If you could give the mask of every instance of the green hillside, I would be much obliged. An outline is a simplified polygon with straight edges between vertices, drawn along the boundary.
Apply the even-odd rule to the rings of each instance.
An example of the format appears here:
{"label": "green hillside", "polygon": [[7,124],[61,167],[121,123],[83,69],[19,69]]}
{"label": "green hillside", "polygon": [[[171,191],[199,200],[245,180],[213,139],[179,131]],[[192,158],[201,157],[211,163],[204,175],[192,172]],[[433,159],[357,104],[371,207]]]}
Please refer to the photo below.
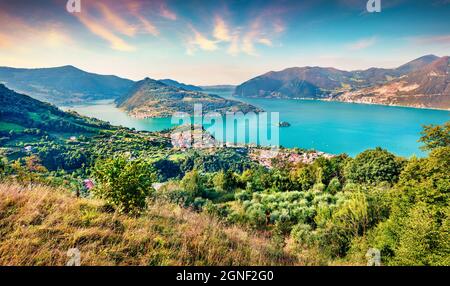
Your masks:
{"label": "green hillside", "polygon": [[225,99],[216,95],[169,86],[162,82],[147,78],[136,83],[129,93],[119,98],[117,101],[119,107],[127,111],[130,115],[138,118],[159,117],[170,117],[176,112],[186,112],[193,115],[194,109],[194,104],[201,104],[204,112],[210,112],[212,111],[221,113],[243,111],[241,112],[259,111],[259,109],[249,104],[243,103],[238,101]]}

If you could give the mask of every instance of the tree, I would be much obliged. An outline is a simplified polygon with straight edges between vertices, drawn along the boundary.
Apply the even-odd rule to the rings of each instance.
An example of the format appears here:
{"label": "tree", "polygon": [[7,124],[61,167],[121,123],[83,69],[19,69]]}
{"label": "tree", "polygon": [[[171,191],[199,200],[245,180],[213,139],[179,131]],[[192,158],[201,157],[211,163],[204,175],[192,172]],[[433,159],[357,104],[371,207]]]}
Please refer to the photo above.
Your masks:
{"label": "tree", "polygon": [[30,155],[32,156],[25,157],[25,164],[27,169],[31,172],[45,173],[49,171],[45,168],[45,167],[41,165],[41,161],[40,158],[35,155]]}
{"label": "tree", "polygon": [[213,179],[213,181],[214,187],[217,192],[229,192],[233,191],[237,184],[237,181],[235,177],[233,171],[229,170],[225,172],[223,170],[217,173],[216,173]]}
{"label": "tree", "polygon": [[382,250],[382,256],[387,264],[404,265],[449,265],[450,233],[449,229],[450,217],[450,172],[450,147],[438,147],[432,150],[428,158],[410,160],[402,172],[399,181],[391,193],[392,201],[389,219],[379,224],[374,231],[369,243]]}
{"label": "tree", "polygon": [[375,184],[383,182],[395,183],[397,180],[402,168],[402,162],[391,153],[379,147],[375,149],[370,149],[358,154],[354,160],[349,161],[345,169],[345,174],[346,178],[355,183],[368,184]]}
{"label": "tree", "polygon": [[316,181],[316,177],[314,167],[309,165],[310,166],[302,166],[295,171],[293,175],[294,179],[299,186],[300,190],[304,191],[308,191],[314,184]]}
{"label": "tree", "polygon": [[368,209],[368,204],[364,193],[360,192],[355,192],[350,194],[343,204],[334,211],[331,218],[322,231],[322,236],[320,242],[320,244],[323,248],[328,250],[332,256],[345,256],[345,255],[350,247],[351,242],[354,238],[365,234],[369,222]]}
{"label": "tree", "polygon": [[395,256],[391,264],[404,266],[421,265],[449,265],[450,261],[450,232],[448,222],[450,218],[448,217],[450,208],[447,208],[447,212],[443,214],[447,224],[440,222],[436,218],[436,211],[429,207],[424,203],[417,203],[410,211],[408,216],[404,221],[404,225],[399,237],[398,246],[395,251]]}
{"label": "tree", "polygon": [[0,156],[0,178],[4,177],[7,173],[7,168],[8,162],[7,158],[6,158],[2,156]]}
{"label": "tree", "polygon": [[152,189],[152,183],[155,181],[156,175],[151,163],[143,159],[130,160],[128,156],[120,156],[110,159],[97,161],[93,169],[93,173],[96,185],[93,191],[95,196],[99,197],[116,206],[120,212],[131,214],[136,214],[143,210],[146,206],[146,199]]}
{"label": "tree", "polygon": [[334,177],[329,183],[326,189],[326,191],[332,194],[335,194],[341,190],[342,188],[341,184],[338,178]]}
{"label": "tree", "polygon": [[204,184],[203,179],[197,170],[193,169],[195,170],[189,171],[191,172],[186,173],[181,182],[181,185],[184,190],[189,193],[192,197],[193,198],[200,196],[204,189]]}
{"label": "tree", "polygon": [[438,147],[446,147],[450,146],[450,121],[448,121],[443,125],[428,125],[423,127],[423,131],[421,133],[422,137],[418,140],[426,145],[420,147],[424,150],[430,150],[434,149]]}

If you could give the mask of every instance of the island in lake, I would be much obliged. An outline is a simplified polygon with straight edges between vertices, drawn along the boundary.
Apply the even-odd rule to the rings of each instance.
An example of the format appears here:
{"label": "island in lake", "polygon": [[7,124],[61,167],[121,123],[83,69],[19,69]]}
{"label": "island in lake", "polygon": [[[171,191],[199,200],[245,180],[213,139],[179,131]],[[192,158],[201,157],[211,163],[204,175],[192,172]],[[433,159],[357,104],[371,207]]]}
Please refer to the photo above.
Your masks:
{"label": "island in lake", "polygon": [[278,123],[277,126],[282,127],[290,127],[291,125],[290,123],[285,121],[282,121]]}

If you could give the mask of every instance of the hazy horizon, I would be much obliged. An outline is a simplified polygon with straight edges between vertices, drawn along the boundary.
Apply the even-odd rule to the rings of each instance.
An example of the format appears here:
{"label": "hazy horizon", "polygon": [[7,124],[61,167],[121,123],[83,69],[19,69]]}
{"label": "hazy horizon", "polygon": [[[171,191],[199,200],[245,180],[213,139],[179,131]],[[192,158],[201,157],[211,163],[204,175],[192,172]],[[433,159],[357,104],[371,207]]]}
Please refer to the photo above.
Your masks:
{"label": "hazy horizon", "polygon": [[[54,66],[43,66],[35,67],[17,66],[19,67],[11,66],[4,66],[0,65],[0,67],[22,69],[43,69],[60,68],[68,66],[72,66],[76,68],[85,71],[83,72],[94,73],[93,71],[83,69],[75,65],[67,64],[68,65]],[[192,84],[189,82],[184,82],[175,78],[165,77],[167,78],[153,78],[149,76],[145,76],[139,79],[134,79],[119,75],[115,74],[110,74],[98,73],[101,75],[108,75],[117,76],[125,79],[129,79],[134,81],[138,81],[142,80],[146,78],[151,78],[155,80],[167,80],[165,79],[174,80],[186,84]],[[202,84],[195,84],[198,86],[205,86],[203,87],[212,86],[236,86],[248,80],[247,79],[242,82],[236,83],[228,83]],[[256,77],[264,73],[271,72],[276,72],[281,71],[286,69],[298,67],[299,66],[291,66],[293,67],[288,67],[278,70],[268,70],[260,74],[255,75],[250,78],[249,79]],[[369,66],[365,68],[359,70],[364,70],[372,68],[396,68],[403,64],[408,63],[406,62],[396,66],[383,67],[375,66]],[[306,67],[335,68],[337,67],[327,66],[317,66],[312,65]],[[433,55],[439,57],[448,56],[446,55],[427,54],[422,56]],[[354,71],[356,70],[351,70],[339,69],[346,71]],[[414,60],[413,58],[407,62]]]}
{"label": "hazy horizon", "polygon": [[92,73],[114,75],[138,81],[146,77],[157,79],[169,78],[185,83],[199,85],[237,85],[258,75],[291,67],[306,66],[332,67],[343,70],[358,70],[372,67],[393,68],[419,57],[430,54],[446,56],[450,50],[450,37],[447,17],[450,13],[450,2],[446,0],[424,1],[382,1],[382,11],[378,13],[367,13],[365,0],[307,1],[181,1],[159,0],[145,1],[133,0],[119,1],[80,0],[82,11],[78,13],[69,13],[66,9],[67,0],[13,1],[0,0],[0,66],[23,68],[40,68],[70,65]]}

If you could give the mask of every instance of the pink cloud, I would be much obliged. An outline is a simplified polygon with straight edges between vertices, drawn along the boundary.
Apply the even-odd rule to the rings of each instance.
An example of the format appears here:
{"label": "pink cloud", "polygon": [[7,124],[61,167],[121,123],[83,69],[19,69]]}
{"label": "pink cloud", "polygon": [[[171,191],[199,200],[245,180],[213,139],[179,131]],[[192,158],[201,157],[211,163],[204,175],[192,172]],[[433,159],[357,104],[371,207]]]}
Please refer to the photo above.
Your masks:
{"label": "pink cloud", "polygon": [[160,10],[161,16],[162,16],[170,20],[175,20],[177,19],[177,15],[168,8],[165,2],[161,2],[160,5]]}

